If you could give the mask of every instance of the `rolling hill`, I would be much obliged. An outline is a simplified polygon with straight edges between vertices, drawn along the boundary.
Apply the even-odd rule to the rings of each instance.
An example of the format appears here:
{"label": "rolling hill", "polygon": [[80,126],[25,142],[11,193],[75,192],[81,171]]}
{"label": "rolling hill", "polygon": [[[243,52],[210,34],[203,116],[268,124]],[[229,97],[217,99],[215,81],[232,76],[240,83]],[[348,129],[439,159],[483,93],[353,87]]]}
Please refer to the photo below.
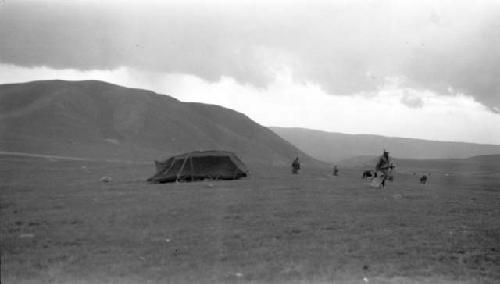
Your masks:
{"label": "rolling hill", "polygon": [[500,154],[500,145],[487,145],[458,142],[451,142],[431,141],[418,139],[385,137],[377,135],[359,135],[336,133],[300,128],[292,128],[270,127],[273,131],[306,153],[319,160],[331,163],[335,163],[347,159],[357,159],[364,160],[368,156],[376,156],[381,154],[384,149],[390,152],[391,156],[403,159],[460,159],[469,158],[473,156],[482,155]]}
{"label": "rolling hill", "polygon": [[160,95],[150,91],[127,88],[99,81],[68,81],[52,80],[0,85],[0,151],[58,155],[102,159],[116,159],[142,161],[164,158],[173,154],[196,150],[221,149],[236,152],[245,162],[255,165],[287,166],[298,152],[305,163],[318,163],[270,130],[254,122],[243,114],[219,106],[196,103],[184,103],[166,95]]}

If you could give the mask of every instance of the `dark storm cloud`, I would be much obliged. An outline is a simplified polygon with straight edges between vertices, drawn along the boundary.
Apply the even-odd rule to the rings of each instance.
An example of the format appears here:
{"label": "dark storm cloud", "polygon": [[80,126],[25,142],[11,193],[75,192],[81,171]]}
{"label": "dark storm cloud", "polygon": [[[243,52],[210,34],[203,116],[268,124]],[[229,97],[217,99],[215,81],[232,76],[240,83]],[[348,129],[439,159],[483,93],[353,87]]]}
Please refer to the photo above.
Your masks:
{"label": "dark storm cloud", "polygon": [[211,4],[195,3],[188,4],[153,2],[144,4],[115,1],[110,2],[30,1],[16,2],[0,5],[0,62],[26,66],[48,66],[58,68],[91,69],[110,69],[122,66],[161,72],[190,73],[212,81],[228,75],[241,82],[263,87],[275,76],[274,71],[284,66],[292,71],[294,79],[319,83],[328,93],[347,95],[361,91],[375,90],[389,77],[402,77],[411,87],[436,90],[446,94],[449,87],[472,96],[492,109],[500,107],[500,84],[497,79],[500,74],[500,50],[499,3],[485,1],[481,7],[465,2],[436,5],[432,2],[375,1],[295,3],[291,5],[277,2],[272,3],[249,1],[242,4],[220,3]]}
{"label": "dark storm cloud", "polygon": [[452,40],[438,47],[434,42],[428,42],[412,54],[413,58],[403,71],[418,86],[438,90],[444,93],[450,87],[459,92],[472,95],[480,102],[488,106],[495,112],[500,112],[500,69],[500,13],[495,17],[488,18],[480,24],[479,31],[464,31],[469,33],[460,38]]}
{"label": "dark storm cloud", "polygon": [[36,2],[6,3],[0,12],[0,62],[27,66],[45,65],[57,68],[98,69],[108,69],[120,66],[129,66],[154,71],[192,73],[209,80],[217,80],[222,75],[232,76],[239,80],[245,81],[264,86],[267,80],[260,73],[260,67],[250,60],[252,49],[251,38],[247,39],[245,33],[252,33],[253,27],[239,25],[235,29],[231,22],[238,22],[237,17],[220,15],[221,11],[205,12],[203,7],[196,5],[190,6],[175,4],[165,6],[157,4],[122,6],[118,3],[102,4],[80,2],[76,4],[59,1]]}

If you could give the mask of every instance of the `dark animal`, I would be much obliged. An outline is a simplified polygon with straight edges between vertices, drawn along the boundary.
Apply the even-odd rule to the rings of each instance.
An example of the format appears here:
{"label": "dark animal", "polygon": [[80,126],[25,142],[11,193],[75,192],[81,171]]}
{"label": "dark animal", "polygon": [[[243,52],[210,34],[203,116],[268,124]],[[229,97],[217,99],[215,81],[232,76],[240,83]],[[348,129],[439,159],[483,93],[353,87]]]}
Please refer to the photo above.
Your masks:
{"label": "dark animal", "polygon": [[426,184],[428,179],[427,175],[423,175],[420,179],[420,183],[422,184]]}
{"label": "dark animal", "polygon": [[365,179],[371,178],[373,177],[377,177],[377,173],[375,171],[369,170],[365,170],[362,175],[362,178]]}

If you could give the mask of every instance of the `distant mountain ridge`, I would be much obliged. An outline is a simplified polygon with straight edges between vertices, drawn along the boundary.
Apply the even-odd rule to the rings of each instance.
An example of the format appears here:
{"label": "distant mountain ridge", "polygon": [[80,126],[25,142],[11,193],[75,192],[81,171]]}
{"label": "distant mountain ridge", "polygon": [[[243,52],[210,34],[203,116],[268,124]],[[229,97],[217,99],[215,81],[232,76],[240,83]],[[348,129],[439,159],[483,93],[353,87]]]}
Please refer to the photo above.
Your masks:
{"label": "distant mountain ridge", "polygon": [[305,163],[319,163],[270,130],[254,122],[243,114],[219,106],[196,103],[184,103],[166,95],[161,95],[146,90],[127,88],[99,81],[70,81],[52,80],[0,85],[0,151],[22,152],[40,154],[64,155],[88,158],[119,159],[145,161],[163,158],[176,154],[197,150],[225,150],[234,152],[246,162],[257,165],[288,166],[292,159],[299,153]]}
{"label": "distant mountain ridge", "polygon": [[276,133],[293,144],[306,153],[319,160],[330,163],[338,162],[342,160],[351,159],[360,156],[376,156],[381,154],[384,149],[390,152],[391,156],[403,159],[459,159],[482,155],[500,154],[500,145],[488,145],[460,142],[447,142],[435,141],[407,138],[395,138],[376,135],[360,134],[346,134],[299,128],[269,127]]}

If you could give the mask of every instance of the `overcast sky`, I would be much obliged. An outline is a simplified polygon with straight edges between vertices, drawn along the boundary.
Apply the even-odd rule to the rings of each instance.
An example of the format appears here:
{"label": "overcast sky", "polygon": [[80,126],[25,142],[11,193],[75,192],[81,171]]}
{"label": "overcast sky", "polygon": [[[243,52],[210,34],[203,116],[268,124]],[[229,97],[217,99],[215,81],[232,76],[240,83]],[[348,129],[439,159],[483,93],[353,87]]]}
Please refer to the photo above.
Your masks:
{"label": "overcast sky", "polygon": [[265,126],[297,126],[346,133],[370,133],[390,136],[500,144],[500,1],[400,1],[354,0],[350,1],[129,1],[0,0],[0,83],[19,82],[43,79],[97,79],[132,87],[146,88],[187,101],[197,101],[222,105],[244,113]]}

